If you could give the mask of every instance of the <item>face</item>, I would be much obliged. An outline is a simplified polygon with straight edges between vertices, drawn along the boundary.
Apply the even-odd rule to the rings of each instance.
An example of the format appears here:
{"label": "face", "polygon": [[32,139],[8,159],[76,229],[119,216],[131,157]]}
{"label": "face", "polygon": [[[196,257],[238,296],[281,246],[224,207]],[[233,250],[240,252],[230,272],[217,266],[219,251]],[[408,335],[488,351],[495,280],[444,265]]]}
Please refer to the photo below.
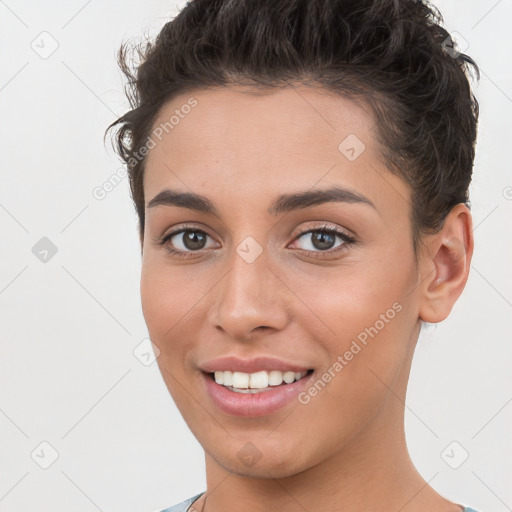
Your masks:
{"label": "face", "polygon": [[157,360],[167,386],[188,425],[213,462],[237,474],[257,476],[284,476],[297,474],[343,452],[380,439],[397,416],[389,388],[405,393],[408,369],[419,330],[418,270],[411,237],[409,187],[384,167],[370,111],[352,101],[312,88],[302,87],[262,93],[235,87],[179,95],[163,107],[154,124],[155,130],[178,112],[179,121],[165,131],[148,154],[144,181],[146,208],[143,244],[141,288],[143,312],[152,341],[161,352]]}

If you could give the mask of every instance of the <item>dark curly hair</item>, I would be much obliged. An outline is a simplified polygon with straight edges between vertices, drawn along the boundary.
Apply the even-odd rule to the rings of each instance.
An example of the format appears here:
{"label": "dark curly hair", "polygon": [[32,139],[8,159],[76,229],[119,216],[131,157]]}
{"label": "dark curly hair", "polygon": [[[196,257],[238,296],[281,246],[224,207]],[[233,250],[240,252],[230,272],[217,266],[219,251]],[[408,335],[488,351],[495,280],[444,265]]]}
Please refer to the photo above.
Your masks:
{"label": "dark curly hair", "polygon": [[443,17],[433,6],[418,0],[192,0],[170,21],[165,24],[154,41],[132,47],[125,42],[119,51],[118,62],[128,81],[125,91],[132,109],[111,124],[105,134],[115,127],[114,147],[128,167],[131,193],[138,214],[140,235],[144,234],[145,209],[143,179],[146,158],[139,153],[151,132],[155,118],[164,104],[177,94],[218,86],[249,85],[258,88],[286,87],[294,83],[323,88],[353,100],[363,101],[370,106],[375,117],[377,136],[387,168],[410,184],[412,194],[411,217],[415,246],[420,233],[437,231],[454,205],[464,203],[469,206],[468,189],[471,180],[478,120],[478,103],[472,94],[468,78],[472,70],[479,80],[479,68],[470,57],[457,51],[448,32],[442,27]]}

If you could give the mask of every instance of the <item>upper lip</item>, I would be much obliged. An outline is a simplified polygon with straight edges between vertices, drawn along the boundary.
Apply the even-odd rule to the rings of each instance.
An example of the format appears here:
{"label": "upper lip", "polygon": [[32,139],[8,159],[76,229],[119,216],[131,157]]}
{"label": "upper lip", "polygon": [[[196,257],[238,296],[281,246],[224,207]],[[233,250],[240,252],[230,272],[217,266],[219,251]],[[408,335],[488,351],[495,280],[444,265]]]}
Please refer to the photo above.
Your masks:
{"label": "upper lip", "polygon": [[234,356],[226,356],[210,360],[198,365],[203,372],[212,373],[216,371],[235,371],[247,373],[253,373],[264,370],[269,371],[275,370],[284,372],[288,371],[299,372],[306,372],[310,368],[297,364],[288,362],[277,358],[265,356],[260,356],[248,359],[245,359]]}

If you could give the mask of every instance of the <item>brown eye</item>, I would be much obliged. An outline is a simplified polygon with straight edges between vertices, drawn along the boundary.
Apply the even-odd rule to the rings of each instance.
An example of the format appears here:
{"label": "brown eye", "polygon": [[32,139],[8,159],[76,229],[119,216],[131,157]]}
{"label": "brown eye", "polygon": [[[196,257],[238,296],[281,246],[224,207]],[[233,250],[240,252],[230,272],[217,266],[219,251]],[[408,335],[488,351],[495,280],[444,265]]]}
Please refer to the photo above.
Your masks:
{"label": "brown eye", "polygon": [[204,249],[214,247],[215,243],[213,245],[207,246],[209,235],[205,232],[196,228],[182,228],[166,235],[160,240],[159,244],[165,247],[169,253],[185,257],[195,252],[199,252]]}
{"label": "brown eye", "polygon": [[311,232],[311,242],[314,247],[320,250],[327,250],[332,248],[336,241],[336,237],[334,234],[324,231],[319,231],[317,232]]}
{"label": "brown eye", "polygon": [[181,233],[182,237],[181,242],[184,247],[189,250],[193,251],[203,249],[206,243],[207,234],[203,232],[199,231],[194,231],[188,230]]}
{"label": "brown eye", "polygon": [[[342,246],[354,243],[354,239],[342,232],[334,229],[319,228],[311,230],[302,233],[297,237],[297,241],[303,239],[305,242],[301,249],[314,252],[325,252],[330,251],[333,249],[341,248]],[[338,238],[339,243],[335,242]]]}

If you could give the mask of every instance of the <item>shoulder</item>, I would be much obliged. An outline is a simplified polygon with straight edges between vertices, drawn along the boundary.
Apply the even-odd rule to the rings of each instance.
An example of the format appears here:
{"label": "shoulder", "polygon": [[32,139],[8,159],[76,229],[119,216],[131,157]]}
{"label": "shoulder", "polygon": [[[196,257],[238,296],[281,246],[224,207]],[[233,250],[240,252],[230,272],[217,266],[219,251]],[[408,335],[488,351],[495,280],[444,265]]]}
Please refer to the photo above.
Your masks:
{"label": "shoulder", "polygon": [[[160,511],[158,512],[184,512],[188,511],[189,508],[192,503],[196,501],[199,497],[203,495],[205,493],[200,493],[180,503]],[[192,512],[193,508],[189,511]],[[471,510],[468,512],[472,512]]]}

